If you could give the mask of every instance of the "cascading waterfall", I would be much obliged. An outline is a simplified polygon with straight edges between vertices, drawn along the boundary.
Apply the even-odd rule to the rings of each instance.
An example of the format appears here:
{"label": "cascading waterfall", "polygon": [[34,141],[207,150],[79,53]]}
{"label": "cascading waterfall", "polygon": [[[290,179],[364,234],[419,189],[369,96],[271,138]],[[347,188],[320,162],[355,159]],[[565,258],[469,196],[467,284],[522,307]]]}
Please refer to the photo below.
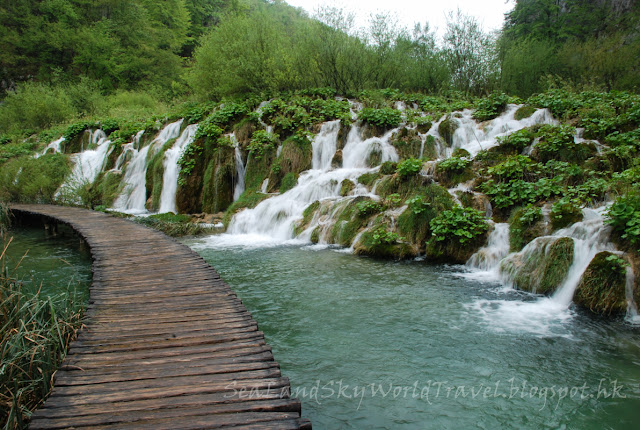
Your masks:
{"label": "cascading waterfall", "polygon": [[626,270],[626,274],[625,291],[627,303],[627,311],[626,320],[634,324],[640,324],[640,316],[638,312],[637,304],[634,299],[633,291],[635,284],[635,275],[633,270],[631,266],[628,266]]}
{"label": "cascading waterfall", "polygon": [[323,124],[318,134],[312,142],[312,168],[318,170],[322,170],[326,171],[330,169],[332,160],[336,152],[338,135],[340,128],[340,120],[332,121]]}
{"label": "cascading waterfall", "polygon": [[176,193],[178,184],[179,170],[178,161],[187,146],[194,140],[198,125],[193,124],[186,127],[180,136],[175,142],[174,145],[165,152],[163,164],[164,168],[163,179],[163,185],[160,198],[160,202],[159,213],[177,212],[176,205]]}
{"label": "cascading waterfall", "polygon": [[65,137],[60,137],[60,138],[49,143],[42,152],[43,153],[37,154],[36,153],[35,158],[39,158],[39,157],[48,153],[53,153],[51,154],[60,153],[61,151],[61,144],[65,141]]}
{"label": "cascading waterfall", "polygon": [[135,145],[131,145],[126,149],[134,154],[129,163],[125,165],[124,186],[123,190],[113,205],[113,209],[121,212],[133,214],[142,214],[147,213],[145,206],[147,201],[146,192],[146,179],[147,159],[150,150],[157,151],[171,139],[178,137],[183,120],[179,120],[166,126],[151,143],[139,150],[135,146],[139,146],[139,141],[138,136],[143,136],[139,132],[134,141]]}
{"label": "cascading waterfall", "polygon": [[106,158],[111,148],[111,142],[102,130],[97,130],[92,136],[92,143],[96,145],[96,149],[88,150],[72,155],[72,159],[74,163],[74,167],[72,172],[57,192],[56,195],[70,200],[77,201],[77,194],[76,190],[84,185],[93,183],[99,173],[103,170]]}
{"label": "cascading waterfall", "polygon": [[500,261],[508,255],[510,247],[509,242],[509,223],[494,223],[492,231],[489,236],[487,245],[476,252],[467,262],[467,266],[473,267],[494,274],[497,278]]}
{"label": "cascading waterfall", "polygon": [[242,157],[242,153],[238,142],[236,138],[234,132],[230,136],[231,141],[234,143],[234,155],[236,171],[235,177],[234,196],[234,201],[238,200],[239,198],[245,190],[245,186],[246,164],[244,164]]}
{"label": "cascading waterfall", "polygon": [[[235,215],[228,229],[228,234],[239,235],[267,236],[278,241],[286,241],[294,238],[293,226],[302,216],[304,209],[315,201],[329,199],[340,200],[340,190],[342,181],[348,179],[357,182],[357,178],[364,173],[374,170],[366,165],[366,160],[373,151],[379,151],[381,161],[398,161],[398,155],[389,140],[394,131],[387,132],[382,138],[374,137],[363,141],[360,137],[360,130],[355,125],[351,130],[347,143],[343,151],[343,168],[330,170],[332,159],[336,152],[338,131],[338,124],[333,121],[324,124],[312,143],[314,164],[314,169],[302,173],[296,186],[291,190],[263,201],[253,209],[247,209]],[[370,195],[364,187],[356,187],[349,198],[359,195]]]}
{"label": "cascading waterfall", "polygon": [[[520,105],[509,105],[505,113],[487,123],[478,124],[473,118],[473,111],[468,109],[461,112],[458,117],[452,117],[452,120],[456,122],[458,126],[453,135],[451,148],[445,148],[446,158],[450,157],[455,149],[459,148],[464,149],[474,156],[481,150],[485,150],[498,145],[496,137],[501,137],[527,127],[540,124],[546,124],[557,125],[558,121],[554,119],[548,109],[539,109],[533,113],[530,117],[520,120],[516,120],[514,116]],[[438,136],[437,127],[445,117],[443,117],[438,123],[434,124],[428,134]]]}

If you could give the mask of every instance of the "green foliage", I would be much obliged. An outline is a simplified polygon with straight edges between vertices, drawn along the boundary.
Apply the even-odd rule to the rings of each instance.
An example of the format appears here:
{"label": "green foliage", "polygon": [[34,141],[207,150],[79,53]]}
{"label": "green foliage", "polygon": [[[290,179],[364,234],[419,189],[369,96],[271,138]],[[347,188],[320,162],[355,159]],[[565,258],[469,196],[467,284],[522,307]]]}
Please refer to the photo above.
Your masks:
{"label": "green foliage", "polygon": [[421,171],[422,167],[422,161],[414,158],[409,158],[397,164],[397,173],[400,178],[406,179],[416,175]]}
{"label": "green foliage", "polygon": [[401,113],[398,109],[388,108],[375,109],[369,108],[363,108],[357,117],[361,120],[379,127],[385,129],[397,127],[401,120]]}
{"label": "green foliage", "polygon": [[432,241],[458,244],[463,245],[467,243],[472,242],[486,234],[489,228],[488,224],[484,217],[483,213],[474,209],[464,208],[456,206],[451,209],[440,212],[430,223],[432,234]]}
{"label": "green foliage", "polygon": [[186,184],[186,179],[192,172],[197,162],[197,158],[202,154],[203,150],[202,146],[195,142],[192,142],[185,148],[182,154],[177,163],[180,169],[178,184],[182,186]]}
{"label": "green foliage", "polygon": [[207,119],[198,125],[198,128],[196,132],[195,139],[197,140],[203,138],[207,138],[213,140],[218,139],[224,132],[218,125]]}
{"label": "green foliage", "polygon": [[566,197],[564,197],[553,204],[550,215],[552,227],[555,229],[563,228],[582,219],[581,202],[577,199],[573,199]]}
{"label": "green foliage", "polygon": [[493,119],[500,115],[506,108],[509,98],[510,97],[503,93],[494,93],[487,97],[480,99],[476,104],[476,109],[474,110],[473,117],[479,121],[485,121]]}
{"label": "green foliage", "polygon": [[540,207],[529,205],[514,212],[513,213],[509,222],[509,235],[510,247],[512,251],[516,252],[523,248],[528,243],[535,238],[543,234],[543,230],[538,228],[538,224],[542,219],[542,212]]}
{"label": "green foliage", "polygon": [[506,136],[497,138],[497,142],[500,144],[499,149],[504,152],[512,153],[514,152],[520,154],[528,146],[532,144],[535,138],[535,134],[530,128],[525,128],[512,133]]}
{"label": "green foliage", "polygon": [[71,125],[64,131],[63,136],[66,142],[69,142],[76,137],[82,133],[86,130],[96,127],[96,123],[86,121],[82,121]]}
{"label": "green foliage", "polygon": [[382,163],[380,166],[380,170],[379,170],[382,175],[391,175],[395,173],[397,169],[398,163],[397,163],[389,161]]}
{"label": "green foliage", "polygon": [[366,218],[374,214],[380,213],[384,209],[381,203],[371,200],[363,200],[365,201],[358,202],[356,206],[358,216],[362,218]]}
{"label": "green foliage", "polygon": [[518,120],[519,121],[523,119],[531,117],[536,111],[536,108],[532,106],[528,105],[524,105],[517,109],[514,115],[514,119]]}
{"label": "green foliage", "polygon": [[427,210],[431,206],[429,202],[425,200],[425,199],[422,195],[418,195],[409,199],[405,203],[411,212],[415,215],[419,215]]}
{"label": "green foliage", "polygon": [[278,136],[272,133],[269,133],[264,130],[256,130],[253,134],[251,141],[248,147],[249,152],[254,158],[259,159],[263,156],[266,150],[276,148],[278,141]]}
{"label": "green foliage", "polygon": [[395,244],[404,240],[405,239],[401,237],[395,232],[387,230],[386,228],[381,226],[372,232],[371,237],[371,244],[375,246],[380,245],[388,245]]}
{"label": "green foliage", "polygon": [[467,167],[471,165],[472,161],[468,159],[456,157],[452,157],[438,163],[436,169],[438,171],[444,173],[459,173],[464,171]]}
{"label": "green foliage", "polygon": [[507,182],[511,180],[522,180],[534,177],[535,173],[537,173],[538,165],[532,162],[532,161],[529,157],[520,155],[506,157],[506,160],[487,170],[487,173],[492,176],[493,179],[499,182]]}
{"label": "green foliage", "polygon": [[0,200],[28,203],[53,203],[55,199],[54,195],[63,182],[66,175],[70,173],[71,167],[67,156],[60,154],[49,154],[36,158],[28,157],[16,158],[3,165],[0,171]]}
{"label": "green foliage", "polygon": [[640,195],[636,190],[626,195],[618,197],[608,210],[606,223],[611,225],[615,233],[619,236],[623,243],[635,250],[640,249]]}
{"label": "green foliage", "polygon": [[368,187],[371,187],[381,176],[379,172],[373,172],[369,173],[366,173],[358,177],[358,182]]}

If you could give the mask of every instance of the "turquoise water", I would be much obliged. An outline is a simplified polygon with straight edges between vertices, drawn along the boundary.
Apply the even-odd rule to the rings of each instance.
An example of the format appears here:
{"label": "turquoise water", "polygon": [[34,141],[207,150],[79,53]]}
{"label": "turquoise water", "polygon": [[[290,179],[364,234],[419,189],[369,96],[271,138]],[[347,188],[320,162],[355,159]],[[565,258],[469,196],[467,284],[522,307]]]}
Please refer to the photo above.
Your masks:
{"label": "turquoise water", "polygon": [[187,241],[230,283],[258,322],[286,376],[290,377],[293,393],[303,401],[303,415],[312,420],[315,429],[515,428],[520,429],[637,429],[640,423],[640,330],[619,319],[599,319],[574,308],[551,316],[538,297],[506,289],[497,283],[477,280],[462,267],[427,264],[423,262],[389,262],[357,257],[337,250],[297,245],[256,248],[217,245],[210,238]]}
{"label": "turquoise water", "polygon": [[62,228],[59,235],[55,236],[47,235],[44,228],[28,227],[21,227],[10,230],[5,241],[5,245],[9,238],[14,238],[7,248],[4,265],[10,276],[16,279],[21,280],[27,291],[34,292],[40,289],[43,295],[51,295],[77,292],[84,296],[88,296],[88,288],[91,282],[91,258],[86,246],[82,245],[78,236],[72,234],[70,230]]}

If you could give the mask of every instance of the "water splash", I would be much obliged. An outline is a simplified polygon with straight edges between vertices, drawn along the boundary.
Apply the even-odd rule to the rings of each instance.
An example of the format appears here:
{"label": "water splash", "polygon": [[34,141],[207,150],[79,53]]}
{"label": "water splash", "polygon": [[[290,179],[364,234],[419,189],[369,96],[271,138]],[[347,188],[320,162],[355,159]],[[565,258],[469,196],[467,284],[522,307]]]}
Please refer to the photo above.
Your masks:
{"label": "water splash", "polygon": [[241,150],[234,133],[233,132],[230,136],[231,141],[234,142],[234,155],[236,171],[235,178],[234,197],[234,201],[238,200],[244,191],[245,189],[245,184],[246,166],[243,161],[242,156]]}
{"label": "water splash", "polygon": [[313,152],[312,159],[312,168],[314,169],[327,171],[331,169],[331,163],[336,152],[338,135],[340,128],[340,120],[324,123],[312,142],[312,148]]}
{"label": "water splash", "polygon": [[81,187],[93,183],[98,175],[103,170],[106,160],[106,158],[111,148],[111,142],[100,129],[94,135],[94,142],[97,148],[72,155],[71,158],[74,163],[74,167],[71,173],[60,188],[56,193],[56,197],[61,197],[70,201],[79,202],[77,190]]}

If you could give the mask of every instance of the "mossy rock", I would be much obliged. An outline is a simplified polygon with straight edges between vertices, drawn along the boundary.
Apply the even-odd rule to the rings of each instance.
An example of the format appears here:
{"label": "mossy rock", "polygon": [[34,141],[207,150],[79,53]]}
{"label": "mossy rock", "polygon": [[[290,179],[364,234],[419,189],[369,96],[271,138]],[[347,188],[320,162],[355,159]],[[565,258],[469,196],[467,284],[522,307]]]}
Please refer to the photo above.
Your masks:
{"label": "mossy rock", "polygon": [[374,124],[367,123],[362,129],[362,136],[364,140],[374,137],[381,137],[386,133],[387,129],[383,127],[380,127]]}
{"label": "mossy rock", "polygon": [[[208,164],[202,176],[201,201],[201,210],[207,213],[217,213],[226,210],[233,202],[234,193],[236,168],[235,163],[235,149],[228,147],[220,147]],[[181,212],[199,212],[197,201],[199,197],[196,183],[191,183],[198,180],[199,175],[192,175],[187,180],[187,187],[180,187],[180,191],[184,188],[185,192],[177,192],[177,201],[178,207]],[[192,209],[187,211],[188,208]]]}
{"label": "mossy rock", "polygon": [[355,188],[355,184],[349,179],[344,179],[341,184],[340,193],[340,195],[344,197],[348,195]]}
{"label": "mossy rock", "polygon": [[461,158],[470,157],[470,153],[466,150],[462,148],[457,148],[453,151],[452,156],[453,157]]}
{"label": "mossy rock", "polygon": [[528,224],[522,221],[521,218],[525,211],[525,207],[512,211],[509,221],[509,239],[511,252],[518,252],[527,244],[533,240],[546,234],[547,232],[547,224],[543,221],[542,216],[532,224]]}
{"label": "mossy rock", "polygon": [[375,167],[381,164],[382,160],[382,151],[379,149],[375,148],[370,152],[368,157],[367,160],[367,165],[370,167]]}
{"label": "mossy rock", "polygon": [[422,155],[422,159],[427,160],[434,160],[438,158],[438,142],[434,136],[428,135],[426,138]]}
{"label": "mossy rock", "polygon": [[509,276],[515,287],[533,293],[551,295],[563,283],[574,258],[574,240],[567,237],[558,238],[544,237],[537,239],[531,243],[520,252],[507,257],[501,264],[501,271]]}
{"label": "mossy rock", "polygon": [[537,109],[535,107],[528,105],[524,105],[517,109],[514,115],[514,118],[519,121],[529,117],[535,113]]}
{"label": "mossy rock", "polygon": [[294,188],[297,184],[299,175],[293,172],[289,172],[282,179],[279,191],[280,193],[284,193]]}
{"label": "mossy rock", "polygon": [[378,172],[372,172],[370,173],[366,173],[358,177],[357,179],[359,183],[366,186],[367,188],[371,189],[375,182],[383,176]]}
{"label": "mossy rock", "polygon": [[432,240],[426,244],[426,256],[429,261],[464,264],[470,259],[472,255],[478,251],[487,242],[488,233],[476,236],[472,241],[464,243],[464,247],[458,243],[446,242],[435,242]]}
{"label": "mossy rock", "polygon": [[[268,191],[271,192],[277,192],[275,191],[285,192],[292,183],[293,177],[297,180],[293,185],[297,182],[298,175],[304,171],[312,168],[312,147],[310,143],[301,145],[292,139],[288,139],[283,144],[281,154],[273,164],[268,176],[269,180]],[[282,191],[282,186],[285,176],[288,182],[285,185],[285,191]],[[277,165],[277,169],[273,168]]]}
{"label": "mossy rock", "polygon": [[343,163],[343,153],[342,149],[338,149],[335,153],[332,159],[331,163],[331,167],[335,169],[338,169],[342,167]]}
{"label": "mossy rock", "polygon": [[397,174],[395,175],[384,176],[382,180],[377,184],[376,190],[377,194],[384,198],[392,194],[399,194],[401,199],[406,199],[412,195],[417,194],[427,186],[433,183],[433,180],[419,175],[415,175],[405,179],[400,178]]}
{"label": "mossy rock", "polygon": [[367,226],[369,221],[375,214],[371,214],[367,216],[361,216],[358,208],[358,204],[365,201],[372,200],[366,197],[357,197],[349,202],[337,215],[335,224],[331,228],[328,241],[343,246],[350,246],[356,236],[363,228]]}
{"label": "mossy rock", "polygon": [[589,265],[583,274],[574,296],[575,303],[584,307],[595,313],[603,315],[620,314],[625,313],[627,308],[626,291],[626,262],[621,258],[614,254],[605,251],[597,254],[591,261]]}
{"label": "mossy rock", "polygon": [[76,153],[82,152],[84,150],[91,149],[92,144],[91,139],[92,135],[91,130],[88,129],[78,134],[68,141],[63,141],[61,147],[62,145],[62,151],[67,154]]}
{"label": "mossy rock", "polygon": [[303,219],[296,224],[295,229],[295,234],[297,235],[301,233],[308,228],[315,214],[320,206],[320,201],[316,201],[307,206],[303,212]]}
{"label": "mossy rock", "polygon": [[427,122],[421,123],[417,125],[416,129],[418,132],[423,134],[428,132],[431,128],[432,127],[432,123],[429,121]]}
{"label": "mossy rock", "polygon": [[[419,253],[407,243],[386,244],[366,246],[360,241],[355,245],[354,252],[357,255],[364,255],[375,258],[399,260],[416,257]],[[363,238],[367,233],[363,234]]]}
{"label": "mossy rock", "polygon": [[111,207],[119,195],[121,190],[121,183],[123,176],[121,173],[106,171],[96,182],[96,186],[98,187],[101,197],[101,205]]}
{"label": "mossy rock", "polygon": [[396,172],[397,168],[397,163],[391,161],[387,161],[387,162],[382,163],[379,170],[381,174],[386,175],[392,175]]}
{"label": "mossy rock", "polygon": [[235,136],[239,144],[242,148],[246,148],[250,144],[251,138],[255,130],[261,127],[259,123],[255,121],[250,118],[245,118],[234,126],[234,130]]}
{"label": "mossy rock", "polygon": [[451,146],[453,142],[453,136],[458,127],[459,127],[457,121],[454,120],[452,116],[448,116],[442,121],[441,121],[438,127],[438,131],[441,136],[448,146]]}
{"label": "mossy rock", "polygon": [[[271,173],[271,167],[275,158],[276,152],[276,148],[267,148],[261,157],[255,157],[250,152],[246,166],[245,183],[246,189],[260,189],[262,183]],[[279,186],[279,181],[274,185]],[[270,186],[272,181],[270,179]]]}
{"label": "mossy rock", "polygon": [[313,231],[311,235],[310,239],[312,243],[316,244],[319,242],[320,228],[321,227],[316,227]]}
{"label": "mossy rock", "polygon": [[400,159],[415,158],[419,158],[422,142],[416,130],[404,127],[391,137],[391,143],[396,150]]}

